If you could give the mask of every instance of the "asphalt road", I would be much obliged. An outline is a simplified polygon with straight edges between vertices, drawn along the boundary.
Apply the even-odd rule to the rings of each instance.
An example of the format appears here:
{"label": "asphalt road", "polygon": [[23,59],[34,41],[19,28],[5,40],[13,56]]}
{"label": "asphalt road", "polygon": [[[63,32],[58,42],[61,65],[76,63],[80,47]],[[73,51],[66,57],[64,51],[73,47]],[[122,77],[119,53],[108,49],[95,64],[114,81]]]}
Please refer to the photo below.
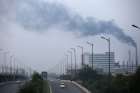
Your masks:
{"label": "asphalt road", "polygon": [[17,93],[18,90],[20,85],[22,84],[19,83],[10,83],[8,84],[0,85],[0,93]]}
{"label": "asphalt road", "polygon": [[84,93],[80,88],[71,83],[65,82],[66,87],[65,88],[61,88],[60,85],[60,80],[53,80],[55,81],[50,81],[50,82],[52,89],[52,93]]}

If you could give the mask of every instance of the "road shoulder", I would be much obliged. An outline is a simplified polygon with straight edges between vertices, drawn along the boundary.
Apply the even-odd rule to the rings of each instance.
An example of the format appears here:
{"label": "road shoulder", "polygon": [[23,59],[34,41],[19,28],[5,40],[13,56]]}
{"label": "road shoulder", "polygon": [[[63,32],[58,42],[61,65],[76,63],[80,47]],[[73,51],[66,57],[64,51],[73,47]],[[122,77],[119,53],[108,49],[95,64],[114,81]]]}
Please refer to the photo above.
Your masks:
{"label": "road shoulder", "polygon": [[83,92],[87,93],[91,93],[88,89],[74,81],[66,80],[61,80],[64,82],[72,83],[73,84],[80,88]]}

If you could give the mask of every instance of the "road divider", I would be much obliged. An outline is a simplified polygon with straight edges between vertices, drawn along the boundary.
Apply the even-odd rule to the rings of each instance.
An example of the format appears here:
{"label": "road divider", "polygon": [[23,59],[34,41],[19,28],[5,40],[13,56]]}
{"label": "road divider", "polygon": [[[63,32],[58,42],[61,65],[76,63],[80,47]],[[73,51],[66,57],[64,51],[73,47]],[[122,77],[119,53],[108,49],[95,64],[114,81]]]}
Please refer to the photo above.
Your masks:
{"label": "road divider", "polygon": [[49,84],[49,87],[50,93],[52,93],[52,89],[51,84],[47,83]]}
{"label": "road divider", "polygon": [[83,91],[86,93],[91,93],[88,89],[74,81],[66,80],[62,80],[63,82],[67,82],[72,83],[78,87]]}

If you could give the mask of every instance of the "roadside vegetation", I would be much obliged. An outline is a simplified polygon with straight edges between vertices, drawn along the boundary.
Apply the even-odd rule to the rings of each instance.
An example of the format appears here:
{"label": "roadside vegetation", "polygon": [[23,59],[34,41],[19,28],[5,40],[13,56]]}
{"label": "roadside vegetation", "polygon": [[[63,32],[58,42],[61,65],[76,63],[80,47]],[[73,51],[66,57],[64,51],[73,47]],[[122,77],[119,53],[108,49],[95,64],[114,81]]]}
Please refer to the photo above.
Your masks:
{"label": "roadside vegetation", "polygon": [[50,88],[49,90],[48,82],[42,79],[41,75],[37,73],[34,73],[32,77],[32,80],[25,83],[20,89],[18,93],[50,93]]}
{"label": "roadside vegetation", "polygon": [[[135,73],[131,75],[126,75],[128,76],[120,74],[119,74],[115,76],[111,76],[111,81],[110,88],[108,87],[109,85],[108,75],[104,75],[98,74],[94,69],[93,71],[90,67],[86,66],[85,65],[84,69],[81,69],[75,78],[72,79],[82,85],[88,89],[93,93],[140,93],[140,66],[137,70],[136,73]],[[64,80],[65,78],[67,76],[64,76]],[[70,76],[69,78],[71,78]],[[61,77],[62,79],[62,76]],[[68,79],[68,76],[67,77]]]}
{"label": "roadside vegetation", "polygon": [[109,87],[108,76],[106,75],[101,75],[97,73],[97,72],[93,70],[89,67],[85,67],[84,69],[81,69],[78,75],[77,79],[78,81],[82,81],[81,84],[87,88],[93,93],[140,93],[140,66],[137,70],[135,74],[126,76],[126,75],[119,74],[115,76],[111,76],[111,85],[109,89],[108,85]]}

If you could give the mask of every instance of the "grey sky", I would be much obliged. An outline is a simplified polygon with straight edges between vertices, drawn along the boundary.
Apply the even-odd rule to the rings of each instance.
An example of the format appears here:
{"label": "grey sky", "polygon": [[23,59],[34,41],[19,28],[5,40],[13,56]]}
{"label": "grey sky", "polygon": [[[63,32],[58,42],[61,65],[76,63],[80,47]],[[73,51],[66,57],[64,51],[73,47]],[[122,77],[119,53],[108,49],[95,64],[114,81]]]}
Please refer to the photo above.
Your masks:
{"label": "grey sky", "polygon": [[[109,22],[113,22],[113,26],[112,30],[117,29],[121,29],[121,33],[125,33],[125,35],[119,36],[114,36],[117,34],[109,31],[112,45],[112,51],[116,51],[116,57],[117,61],[127,60],[128,56],[128,49],[131,49],[134,55],[134,48],[123,42],[127,42],[122,40],[126,37],[130,36],[138,43],[140,32],[134,28],[129,25],[135,24],[140,26],[140,22],[139,18],[140,14],[138,10],[140,9],[140,0],[104,0],[106,1],[100,0],[78,0],[74,1],[70,0],[31,0],[13,0],[13,2],[10,0],[0,0],[0,29],[1,27],[0,36],[1,48],[8,50],[17,57],[20,61],[29,66],[35,69],[40,70],[47,70],[54,67],[60,61],[64,60],[64,53],[66,53],[69,48],[78,46],[76,44],[85,46],[85,51],[90,52],[89,47],[86,43],[86,41],[90,41],[95,44],[94,48],[96,52],[103,52],[107,51],[106,41],[101,40],[99,35],[95,36],[89,35],[86,37],[79,37],[80,33],[78,32],[86,28],[80,29],[78,25],[71,28],[75,28],[75,32],[71,31],[72,29],[65,28],[66,26],[70,26],[65,24],[72,19],[72,22],[81,22],[75,24],[81,24],[83,21],[89,23],[89,21],[85,20],[88,17],[92,18],[95,22],[95,27],[100,26],[101,30],[96,29],[93,27],[95,31],[103,31],[103,25],[98,25],[103,21],[106,25]],[[51,2],[50,6],[45,6],[47,2]],[[80,56],[78,56],[78,61],[80,61]],[[60,9],[56,10],[55,11],[55,7]],[[91,31],[87,33],[93,34]],[[79,55],[80,51],[77,50]],[[75,17],[76,14],[79,17]],[[140,44],[138,44],[139,49]],[[65,13],[65,16],[62,14]],[[47,16],[45,20],[45,16]],[[35,3],[40,2],[42,3]],[[134,57],[131,58],[134,59]],[[83,18],[81,19],[78,18]]]}

